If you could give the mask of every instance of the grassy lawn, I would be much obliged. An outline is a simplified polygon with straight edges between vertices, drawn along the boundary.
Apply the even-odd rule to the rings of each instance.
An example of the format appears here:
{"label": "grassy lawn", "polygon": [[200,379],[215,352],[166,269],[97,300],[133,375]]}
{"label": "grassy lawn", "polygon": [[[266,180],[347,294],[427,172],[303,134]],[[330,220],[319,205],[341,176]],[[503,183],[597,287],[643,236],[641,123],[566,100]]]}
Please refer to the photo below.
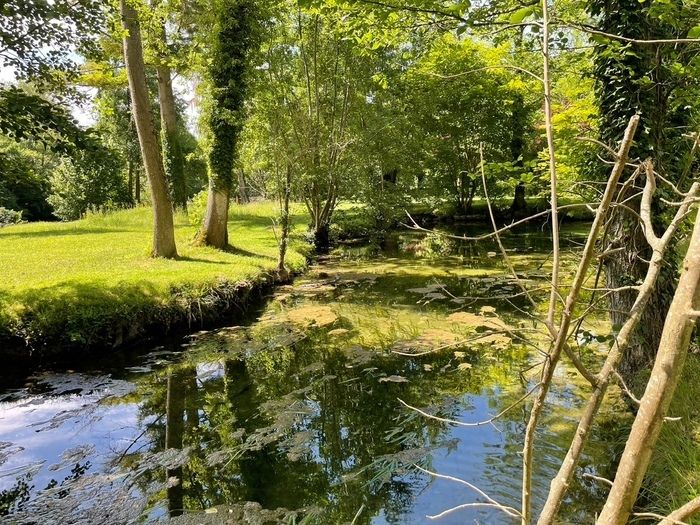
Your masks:
{"label": "grassy lawn", "polygon": [[[243,206],[232,206],[229,225],[231,250],[227,252],[190,245],[197,229],[188,223],[185,213],[176,215],[176,235],[179,256],[177,260],[153,259],[148,256],[151,243],[151,209],[140,208],[93,216],[70,223],[30,223],[0,229],[0,333],[19,335],[29,342],[60,339],[65,342],[89,343],[113,321],[132,322],[141,316],[166,315],[168,310],[187,308],[223,283],[233,284],[243,281],[255,281],[276,267],[277,245],[271,226],[277,209],[273,203],[257,203]],[[291,269],[298,270],[305,265],[304,242],[293,242],[287,260]],[[303,232],[306,222],[302,207],[294,207],[295,233]]]}

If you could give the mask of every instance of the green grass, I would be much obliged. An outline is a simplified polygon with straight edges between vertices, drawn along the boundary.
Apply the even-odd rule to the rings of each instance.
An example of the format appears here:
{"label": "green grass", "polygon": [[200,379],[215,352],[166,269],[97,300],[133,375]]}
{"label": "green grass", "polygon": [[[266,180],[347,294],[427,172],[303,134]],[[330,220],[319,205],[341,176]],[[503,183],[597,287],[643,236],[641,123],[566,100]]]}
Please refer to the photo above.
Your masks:
{"label": "green grass", "polygon": [[[700,397],[700,355],[692,354],[688,357],[683,374],[675,393],[668,416],[681,417],[680,421],[669,422],[665,423],[656,446],[643,486],[642,499],[644,506],[643,510],[665,515],[700,495],[700,406],[697,401]],[[700,523],[700,515],[688,522],[694,524]]]}
{"label": "green grass", "polygon": [[[69,223],[29,223],[0,229],[0,333],[20,336],[29,343],[53,342],[87,344],[99,342],[116,324],[128,329],[133,322],[166,321],[175,314],[190,311],[193,305],[220,289],[244,281],[257,281],[276,267],[277,245],[271,226],[277,207],[271,203],[256,203],[243,206],[232,206],[229,222],[229,234],[232,250],[226,252],[191,244],[197,229],[188,223],[185,214],[176,215],[176,238],[179,256],[177,260],[156,259],[149,257],[151,242],[151,208],[140,208],[93,216]],[[297,241],[292,243],[286,264],[293,270],[299,270],[305,265],[305,243]],[[306,219],[301,206],[294,206],[293,213],[296,236],[303,230]]]}

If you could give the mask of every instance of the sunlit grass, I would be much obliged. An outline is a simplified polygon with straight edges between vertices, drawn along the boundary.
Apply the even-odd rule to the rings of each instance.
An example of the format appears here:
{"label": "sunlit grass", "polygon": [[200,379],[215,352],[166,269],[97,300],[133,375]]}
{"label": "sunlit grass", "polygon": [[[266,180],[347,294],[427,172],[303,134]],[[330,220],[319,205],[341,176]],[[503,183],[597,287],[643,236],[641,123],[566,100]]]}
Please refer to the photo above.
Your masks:
{"label": "sunlit grass", "polygon": [[[197,228],[188,224],[185,214],[176,215],[176,238],[179,256],[176,260],[149,258],[152,219],[150,208],[138,208],[101,215],[92,215],[82,220],[66,223],[33,223],[7,227],[0,230],[0,329],[30,323],[33,330],[43,332],[60,329],[78,316],[104,321],[115,314],[133,316],[153,305],[165,305],[172,301],[174,295],[195,297],[223,280],[229,283],[255,279],[276,268],[277,244],[272,228],[272,219],[278,214],[274,203],[256,203],[243,206],[232,205],[229,227],[231,250],[221,251],[191,244]],[[294,270],[300,269],[305,263],[303,242],[296,240],[288,254],[288,265]],[[293,219],[297,236],[303,230],[306,220],[302,206],[295,206]],[[42,333],[32,333],[32,337],[41,338]]]}

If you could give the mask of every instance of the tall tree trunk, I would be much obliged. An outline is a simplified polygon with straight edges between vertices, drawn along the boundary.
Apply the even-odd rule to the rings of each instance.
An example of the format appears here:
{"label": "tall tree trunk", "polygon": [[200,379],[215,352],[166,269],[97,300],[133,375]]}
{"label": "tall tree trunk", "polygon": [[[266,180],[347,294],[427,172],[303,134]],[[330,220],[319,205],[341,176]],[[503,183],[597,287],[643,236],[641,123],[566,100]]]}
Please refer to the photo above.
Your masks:
{"label": "tall tree trunk", "polygon": [[285,260],[288,243],[290,224],[289,206],[291,186],[291,168],[288,164],[286,171],[281,199],[281,233],[279,245],[279,250],[278,265],[277,269],[280,279],[285,280],[289,277],[289,273],[285,265]]}
{"label": "tall tree trunk", "polygon": [[[184,159],[177,122],[177,111],[172,84],[171,71],[169,67],[159,64],[157,71],[159,102],[161,121],[161,135],[163,150],[164,166],[167,179],[171,186],[174,205],[185,209],[187,202],[187,189],[184,165]],[[165,38],[165,31],[163,27],[163,38]]]}
{"label": "tall tree trunk", "polygon": [[[674,46],[634,46],[628,51],[610,52],[610,43],[596,45],[595,58],[596,92],[601,114],[600,137],[603,142],[611,145],[619,136],[631,115],[640,114],[642,127],[647,131],[635,143],[631,156],[643,159],[652,157],[659,173],[676,180],[680,172],[677,168],[676,150],[683,141],[682,135],[689,121],[689,112],[676,110],[670,111],[668,102],[675,87],[669,64],[682,60],[675,56]],[[617,255],[605,259],[606,287],[616,289],[638,281],[644,276],[651,253],[635,218],[620,208],[614,214],[608,238],[612,240],[611,248],[621,248]],[[676,275],[675,264],[669,254],[669,264],[665,266],[631,344],[620,366],[621,373],[630,380],[637,371],[651,364],[660,339],[663,325],[663,312],[667,312]],[[672,28],[649,13],[649,6],[634,0],[588,0],[589,10],[599,21],[601,31],[636,39],[672,38],[677,36]],[[621,326],[625,322],[635,298],[634,292],[624,291],[610,295],[609,311],[613,326]],[[655,206],[655,221],[661,223],[661,206]],[[654,224],[661,229],[665,229],[666,224]],[[650,78],[653,83],[651,87],[647,83]]]}
{"label": "tall tree trunk", "polygon": [[627,523],[649,464],[654,447],[682,372],[695,322],[700,294],[700,217],[696,217],[695,225],[677,288],[666,317],[654,366],[633,425],[606,502],[597,521],[601,525],[622,525]]}
{"label": "tall tree trunk", "polygon": [[213,181],[210,181],[208,193],[207,204],[202,228],[198,235],[198,242],[221,249],[225,249],[228,245],[228,230],[227,226],[230,197],[230,189],[226,187],[220,188],[216,187]]}
{"label": "tall tree trunk", "polygon": [[233,169],[238,139],[242,125],[248,63],[248,51],[254,43],[256,7],[252,0],[223,0],[220,5],[215,30],[215,36],[209,72],[213,98],[216,109],[210,113],[209,123],[212,133],[212,144],[209,156],[209,193],[203,226],[198,235],[198,242],[222,249],[226,248],[228,240],[227,218],[230,195],[234,185],[233,178]]}
{"label": "tall tree trunk", "polygon": [[154,228],[153,237],[152,256],[173,258],[177,256],[174,232],[173,212],[159,146],[158,139],[152,119],[149,96],[146,81],[140,27],[136,10],[125,0],[120,0],[120,6],[123,26],[126,31],[123,41],[124,55],[133,112],[144,166],[151,190]]}
{"label": "tall tree trunk", "polygon": [[128,182],[128,189],[129,199],[133,205],[135,201],[134,198],[134,163],[130,158],[127,162]]}
{"label": "tall tree trunk", "polygon": [[239,202],[244,204],[250,202],[250,197],[248,192],[247,185],[245,179],[245,174],[242,168],[238,172],[238,182],[239,198]]}
{"label": "tall tree trunk", "polygon": [[141,203],[141,173],[140,169],[136,169],[135,177],[134,184],[135,182],[134,194],[135,202],[137,205]]}

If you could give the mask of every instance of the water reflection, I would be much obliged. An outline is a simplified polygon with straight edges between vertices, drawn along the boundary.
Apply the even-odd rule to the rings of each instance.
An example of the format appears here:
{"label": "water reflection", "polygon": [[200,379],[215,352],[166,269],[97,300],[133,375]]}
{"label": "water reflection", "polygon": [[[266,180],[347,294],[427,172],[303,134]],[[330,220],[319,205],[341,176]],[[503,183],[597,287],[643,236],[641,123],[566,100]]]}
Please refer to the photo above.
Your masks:
{"label": "water reflection", "polygon": [[[454,505],[485,500],[459,484],[425,475],[414,466],[469,480],[504,505],[519,506],[522,435],[527,415],[520,405],[492,423],[466,428],[428,419],[404,407],[398,400],[440,417],[474,422],[487,420],[511,405],[533,385],[523,372],[537,357],[529,346],[493,338],[483,343],[468,342],[477,333],[494,328],[496,314],[516,332],[530,339],[532,324],[510,296],[512,284],[488,244],[436,246],[436,240],[411,236],[389,245],[393,253],[368,261],[361,250],[350,250],[315,269],[308,277],[280,291],[254,324],[204,333],[147,355],[125,371],[122,367],[85,374],[50,375],[30,381],[29,387],[6,394],[0,418],[0,510],[18,523],[126,523],[135,520],[189,522],[298,522],[304,518],[317,523],[418,523]],[[561,368],[540,436],[535,487],[538,506],[570,435],[581,400],[577,376]],[[564,513],[571,524],[589,522],[597,495],[594,485],[576,485]],[[473,507],[445,517],[440,523],[510,523],[509,518],[490,507]],[[526,279],[537,280],[545,273],[546,250],[525,255],[522,245],[517,253]],[[592,471],[606,467],[607,446],[594,439],[583,467]],[[391,352],[414,353],[439,345],[443,351],[410,357]],[[457,309],[470,313],[470,317],[450,317]],[[481,324],[465,323],[464,319],[482,319]]]}

